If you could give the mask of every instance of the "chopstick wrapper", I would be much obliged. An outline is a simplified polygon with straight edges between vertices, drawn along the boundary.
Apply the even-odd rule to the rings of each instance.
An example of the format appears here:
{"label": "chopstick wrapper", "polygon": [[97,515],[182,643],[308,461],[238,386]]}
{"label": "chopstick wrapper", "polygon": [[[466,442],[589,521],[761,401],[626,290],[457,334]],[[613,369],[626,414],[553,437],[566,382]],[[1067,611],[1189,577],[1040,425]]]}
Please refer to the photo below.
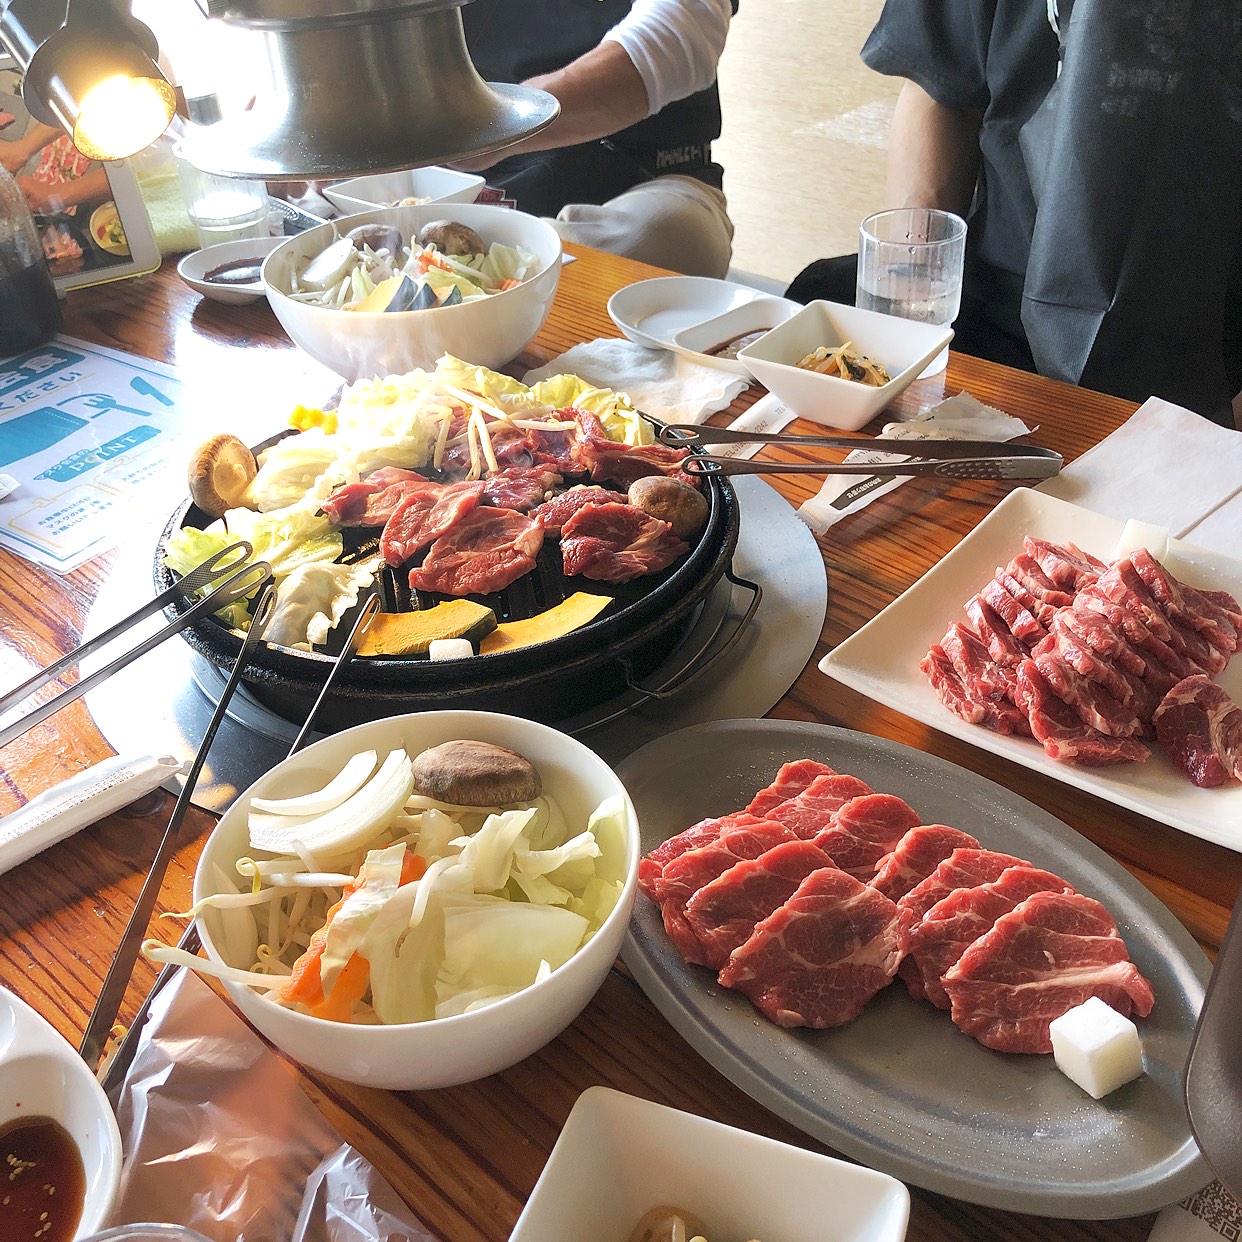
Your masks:
{"label": "chopstick wrapper", "polygon": [[184,767],[182,761],[170,756],[158,757],[146,755],[135,757],[117,756],[97,763],[30,800],[25,806],[0,819],[0,874],[8,870],[45,849],[153,791]]}
{"label": "chopstick wrapper", "polygon": [[[1019,420],[981,402],[966,392],[961,392],[922,412],[908,421],[884,425],[881,435],[886,438],[909,439],[965,439],[1004,442],[1028,433],[1032,430]],[[850,452],[843,461],[873,464],[878,468],[874,476],[828,476],[819,493],[799,507],[798,516],[818,534],[822,534],[841,520],[910,480],[910,476],[884,475],[882,465],[917,457],[917,448],[908,457],[864,448]]]}
{"label": "chopstick wrapper", "polygon": [[745,377],[697,363],[667,350],[646,348],[623,338],[598,338],[573,347],[549,363],[525,375],[523,382],[529,385],[560,374],[574,374],[592,384],[626,394],[638,410],[669,423],[702,423],[712,414],[726,408],[751,382]]}
{"label": "chopstick wrapper", "polygon": [[1237,557],[1242,549],[1242,432],[1225,428],[1159,398],[1150,398],[1118,429],[1065,468],[1058,476],[1039,485],[1039,490],[1118,520],[1136,518],[1167,530],[1174,538]]}
{"label": "chopstick wrapper", "polygon": [[1238,1242],[1242,1237],[1242,1205],[1219,1181],[1215,1181],[1196,1194],[1181,1202],[1167,1207],[1160,1212],[1147,1242]]}
{"label": "chopstick wrapper", "polygon": [[109,1224],[165,1220],[187,1224],[214,1242],[255,1242],[261,1238],[292,1242],[433,1242],[428,1233],[374,1167],[339,1136],[263,1042],[197,976],[182,970],[153,1000],[147,1024],[125,1077],[112,1094],[126,1154],[120,1193]]}

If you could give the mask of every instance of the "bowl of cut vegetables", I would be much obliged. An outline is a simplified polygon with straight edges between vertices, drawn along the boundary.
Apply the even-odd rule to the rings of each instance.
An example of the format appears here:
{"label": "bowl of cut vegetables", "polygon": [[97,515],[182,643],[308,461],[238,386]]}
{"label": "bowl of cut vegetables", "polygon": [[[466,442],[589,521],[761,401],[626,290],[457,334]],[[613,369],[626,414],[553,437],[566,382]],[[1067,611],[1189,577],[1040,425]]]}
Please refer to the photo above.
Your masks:
{"label": "bowl of cut vegetables", "polygon": [[280,323],[295,344],[349,381],[433,367],[437,358],[446,353],[495,368],[513,359],[533,338],[548,316],[559,279],[562,246],[558,235],[548,222],[515,210],[471,203],[433,203],[371,210],[329,222],[289,238],[269,255],[260,271],[267,298]]}
{"label": "bowl of cut vegetables", "polygon": [[353,1083],[389,1089],[430,1089],[478,1079],[516,1063],[555,1037],[586,1007],[615,960],[634,902],[639,836],[633,807],[620,780],[591,749],[547,725],[491,712],[444,711],[385,718],[327,737],[277,765],[231,805],[206,843],[196,874],[194,912],[207,960],[151,939],[143,947],[150,961],[181,963],[218,978],[257,1030],[298,1062]]}

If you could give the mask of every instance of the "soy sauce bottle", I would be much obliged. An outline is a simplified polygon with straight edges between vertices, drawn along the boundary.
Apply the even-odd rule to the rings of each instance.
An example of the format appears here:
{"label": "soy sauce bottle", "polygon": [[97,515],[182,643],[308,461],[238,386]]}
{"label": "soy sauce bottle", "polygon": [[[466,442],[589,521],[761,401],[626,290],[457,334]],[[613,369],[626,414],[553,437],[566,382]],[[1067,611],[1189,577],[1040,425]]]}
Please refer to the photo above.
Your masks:
{"label": "soy sauce bottle", "polygon": [[61,318],[59,303],[37,230],[24,197],[13,176],[0,164],[0,358],[6,358],[33,348],[48,340],[60,328]]}

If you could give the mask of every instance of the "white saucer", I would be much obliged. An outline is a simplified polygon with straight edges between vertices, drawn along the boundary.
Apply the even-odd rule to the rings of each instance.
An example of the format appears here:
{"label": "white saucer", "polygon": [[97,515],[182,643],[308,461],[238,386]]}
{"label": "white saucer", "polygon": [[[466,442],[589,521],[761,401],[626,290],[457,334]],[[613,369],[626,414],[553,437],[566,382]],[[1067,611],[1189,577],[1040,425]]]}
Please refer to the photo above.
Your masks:
{"label": "white saucer", "polygon": [[251,258],[262,259],[287,239],[281,236],[238,240],[220,243],[186,254],[177,264],[177,272],[185,282],[205,297],[226,304],[240,305],[256,301],[266,296],[262,280],[241,284],[225,284],[207,281],[204,277],[206,273],[223,264],[236,260]]}
{"label": "white saucer", "polygon": [[[770,327],[802,308],[800,304],[738,283],[703,277],[675,276],[655,278],[637,282],[619,290],[610,298],[607,307],[610,317],[626,338],[638,344],[672,351],[702,364],[748,376],[749,372],[736,360],[719,358],[683,344],[677,339],[683,331],[727,315],[731,324],[736,321],[738,308],[753,307],[756,313],[755,327]],[[747,330],[746,324],[736,327],[737,334]]]}

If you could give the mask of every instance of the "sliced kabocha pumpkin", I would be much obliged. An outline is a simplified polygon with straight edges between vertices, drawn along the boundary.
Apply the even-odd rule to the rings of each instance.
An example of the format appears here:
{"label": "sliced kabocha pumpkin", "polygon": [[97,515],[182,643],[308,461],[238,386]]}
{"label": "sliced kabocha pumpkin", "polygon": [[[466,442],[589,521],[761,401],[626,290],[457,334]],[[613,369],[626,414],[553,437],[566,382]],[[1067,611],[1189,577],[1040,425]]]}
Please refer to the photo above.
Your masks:
{"label": "sliced kabocha pumpkin", "polygon": [[406,656],[427,654],[432,640],[462,638],[476,644],[496,628],[497,620],[493,610],[469,600],[457,599],[439,603],[430,609],[405,613],[378,613],[372,620],[358,648],[360,656]]}
{"label": "sliced kabocha pumpkin", "polygon": [[561,603],[531,618],[501,623],[483,639],[479,646],[480,654],[492,654],[516,649],[561,637],[585,625],[601,613],[612,601],[612,597],[576,592]]}

